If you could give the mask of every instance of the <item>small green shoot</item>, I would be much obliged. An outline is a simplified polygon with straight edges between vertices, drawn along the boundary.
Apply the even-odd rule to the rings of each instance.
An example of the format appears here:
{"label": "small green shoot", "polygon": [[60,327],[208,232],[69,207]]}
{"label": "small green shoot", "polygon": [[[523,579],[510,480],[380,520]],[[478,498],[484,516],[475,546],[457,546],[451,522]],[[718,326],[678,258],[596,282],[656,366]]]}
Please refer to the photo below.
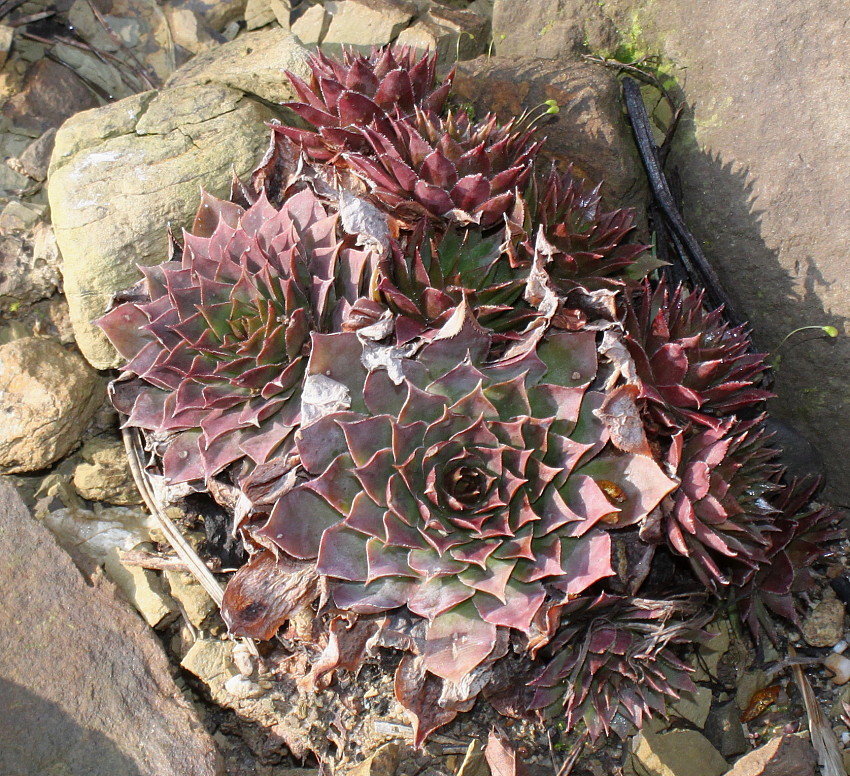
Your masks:
{"label": "small green shoot", "polygon": [[775,370],[779,368],[782,358],[779,352],[788,340],[800,332],[812,330],[817,330],[823,333],[829,338],[834,339],[839,336],[839,330],[835,327],[831,325],[806,325],[795,329],[787,334],[776,348],[770,361],[771,367]]}
{"label": "small green shoot", "polygon": [[[456,41],[456,62],[460,60],[460,49],[461,41],[464,35],[468,36],[472,41],[475,41],[475,36],[467,31],[461,31],[458,35]],[[492,47],[492,41],[491,44]]]}
{"label": "small green shoot", "polygon": [[[557,115],[560,111],[560,107],[555,99],[549,99],[540,104],[524,111],[517,120],[517,126],[527,123],[530,129],[534,124],[548,115]],[[539,111],[538,115],[533,115]]]}

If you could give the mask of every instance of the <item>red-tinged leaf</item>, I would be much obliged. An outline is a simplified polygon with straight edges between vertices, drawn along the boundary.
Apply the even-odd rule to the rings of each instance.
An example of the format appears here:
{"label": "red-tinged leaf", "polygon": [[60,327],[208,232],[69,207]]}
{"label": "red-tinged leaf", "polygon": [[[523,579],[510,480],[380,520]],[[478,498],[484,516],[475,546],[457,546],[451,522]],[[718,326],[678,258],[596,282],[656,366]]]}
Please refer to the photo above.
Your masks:
{"label": "red-tinged leaf", "polygon": [[376,104],[388,112],[394,112],[396,105],[405,113],[413,112],[414,105],[414,96],[410,77],[404,69],[399,68],[388,73],[381,82],[374,94],[374,100]]}
{"label": "red-tinged leaf", "polygon": [[657,384],[662,385],[676,385],[682,383],[688,368],[688,359],[683,346],[678,343],[671,342],[663,345],[650,357],[650,365]]}
{"label": "red-tinged leaf", "polygon": [[385,577],[374,580],[365,585],[358,583],[339,583],[332,587],[334,602],[339,608],[349,610],[361,614],[371,614],[387,611],[404,605],[414,591],[417,585],[409,580],[396,578]]}
{"label": "red-tinged leaf", "polygon": [[580,539],[575,540],[567,539],[563,541],[561,563],[564,570],[564,579],[555,580],[551,583],[565,593],[572,596],[578,595],[599,580],[614,575],[611,554],[611,539],[607,532],[595,530]]}
{"label": "red-tinged leaf", "polygon": [[221,612],[231,634],[244,637],[269,640],[292,615],[308,606],[319,594],[319,577],[314,563],[278,557],[268,550],[264,550],[254,556],[233,575],[225,589]]}
{"label": "red-tinged leaf", "polygon": [[[413,613],[430,620],[473,597],[476,592],[456,578],[443,576],[439,576],[425,581],[418,581],[415,591],[407,602],[408,607]],[[427,552],[427,556],[435,558],[434,566],[430,567],[423,563],[422,567],[431,573],[435,573],[439,568],[440,561],[435,552]],[[425,551],[419,551],[421,555],[426,555]]]}
{"label": "red-tinged leaf", "polygon": [[644,428],[640,413],[635,403],[639,395],[639,390],[636,386],[628,384],[617,387],[608,393],[602,405],[595,413],[608,428],[611,442],[617,448],[625,452],[651,457],[652,453]]}
{"label": "red-tinged leaf", "polygon": [[245,210],[235,203],[219,199],[202,189],[200,205],[196,213],[191,230],[194,235],[201,237],[211,237],[220,223],[226,224],[233,229],[237,228],[240,219]]}
{"label": "red-tinged leaf", "polygon": [[367,536],[352,529],[343,523],[339,523],[324,530],[319,547],[317,562],[318,571],[325,575],[352,582],[365,582],[369,574],[367,562]]}
{"label": "red-tinged leaf", "polygon": [[434,674],[450,681],[457,682],[485,660],[495,646],[497,631],[496,626],[482,620],[471,600],[467,601],[438,616],[428,625],[423,656],[426,668]]}
{"label": "red-tinged leaf", "polygon": [[328,642],[318,659],[313,665],[305,683],[309,689],[317,690],[321,688],[321,680],[331,671],[342,669],[355,672],[361,667],[367,652],[366,647],[368,641],[376,632],[379,626],[375,620],[359,619],[352,623],[342,617],[334,617],[329,624]]}
{"label": "red-tinged leaf", "polygon": [[443,689],[443,681],[427,672],[424,658],[405,655],[398,666],[395,676],[395,697],[410,715],[414,730],[414,745],[419,748],[433,731],[453,720],[457,715],[457,711],[443,708],[438,705]]}
{"label": "red-tinged leaf", "polygon": [[354,91],[367,95],[374,95],[381,82],[370,67],[366,63],[362,58],[355,59],[345,79],[345,88]]}
{"label": "red-tinged leaf", "polygon": [[204,469],[200,449],[201,434],[197,431],[185,431],[178,434],[171,442],[163,457],[163,472],[166,483],[170,485],[204,478]]}
{"label": "red-tinged leaf", "polygon": [[435,186],[421,180],[416,183],[414,190],[414,195],[417,201],[421,203],[429,212],[440,217],[454,208],[454,203],[449,195],[443,188]]}
{"label": "red-tinged leaf", "polygon": [[663,497],[674,490],[678,486],[677,482],[667,477],[653,460],[645,456],[620,453],[618,454],[603,454],[578,468],[575,472],[589,475],[597,482],[613,483],[616,487],[617,499],[616,507],[620,510],[617,517],[617,527],[624,527],[641,522],[660,502]]}
{"label": "red-tinged leaf", "polygon": [[125,359],[130,360],[135,358],[146,344],[151,342],[153,338],[149,331],[145,328],[149,321],[147,317],[137,305],[132,303],[125,303],[115,308],[95,321],[109,339],[112,344]]}
{"label": "red-tinged leaf", "polygon": [[312,559],[317,557],[322,537],[326,529],[340,522],[342,516],[334,510],[319,496],[304,488],[295,487],[279,499],[265,524],[257,531],[260,535],[269,539],[295,558],[304,559]]}
{"label": "red-tinged leaf", "polygon": [[458,181],[458,173],[454,165],[436,149],[426,157],[419,170],[420,175],[425,181],[439,187],[447,190],[453,187]]}
{"label": "red-tinged leaf", "polygon": [[472,212],[489,198],[491,194],[491,188],[490,183],[486,177],[480,174],[475,174],[462,177],[451,190],[450,195],[455,207],[468,212]]}
{"label": "red-tinged leaf", "polygon": [[350,125],[367,125],[378,115],[382,113],[381,108],[365,95],[354,92],[348,91],[341,94],[336,105],[339,116],[339,125],[343,126]]}
{"label": "red-tinged leaf", "polygon": [[530,631],[532,621],[537,614],[545,599],[546,595],[541,585],[536,583],[527,584],[512,579],[507,585],[504,591],[504,602],[500,602],[497,598],[485,595],[475,596],[474,603],[481,616],[490,624],[512,628],[526,633]]}

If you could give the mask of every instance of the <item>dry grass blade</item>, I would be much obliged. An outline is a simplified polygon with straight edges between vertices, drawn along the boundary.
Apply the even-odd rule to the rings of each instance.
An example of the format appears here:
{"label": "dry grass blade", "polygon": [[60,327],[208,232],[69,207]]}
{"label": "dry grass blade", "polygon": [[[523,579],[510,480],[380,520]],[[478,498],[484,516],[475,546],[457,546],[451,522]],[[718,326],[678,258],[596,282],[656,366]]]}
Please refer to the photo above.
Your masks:
{"label": "dry grass blade", "polygon": [[555,776],[570,776],[575,765],[585,746],[588,736],[587,732],[584,732],[579,738],[574,747]]}
{"label": "dry grass blade", "polygon": [[[817,754],[822,776],[848,776],[843,761],[836,738],[831,726],[823,713],[810,683],[803,673],[801,665],[792,665],[792,672],[803,699],[807,714],[810,733],[812,744]],[[789,645],[789,653],[792,658],[796,655],[795,649]]]}
{"label": "dry grass blade", "polygon": [[111,40],[122,50],[125,52],[135,65],[132,69],[135,75],[139,78],[147,85],[148,89],[157,89],[162,84],[156,83],[150,77],[144,64],[138,59],[134,53],[112,29],[98,8],[89,0],[86,1],[93,14]]}
{"label": "dry grass blade", "polygon": [[137,430],[124,428],[122,434],[132,473],[137,487],[148,509],[157,521],[171,546],[199,583],[219,608],[223,599],[223,589],[215,577],[158,504],[144,470],[142,445]]}

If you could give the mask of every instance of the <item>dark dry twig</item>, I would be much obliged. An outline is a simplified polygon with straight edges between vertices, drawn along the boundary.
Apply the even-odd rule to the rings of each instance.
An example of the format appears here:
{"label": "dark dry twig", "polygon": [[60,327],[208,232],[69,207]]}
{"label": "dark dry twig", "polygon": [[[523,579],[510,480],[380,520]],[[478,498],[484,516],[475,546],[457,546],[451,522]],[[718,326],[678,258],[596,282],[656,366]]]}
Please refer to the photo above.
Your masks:
{"label": "dark dry twig", "polygon": [[11,27],[16,28],[48,18],[55,15],[56,11],[52,10],[48,10],[21,17],[5,22],[5,25]]}
{"label": "dark dry twig", "polygon": [[628,114],[640,155],[644,165],[653,195],[665,220],[682,248],[680,256],[693,286],[704,288],[711,305],[715,307],[723,306],[726,319],[734,325],[740,325],[742,321],[715,271],[706,258],[699,243],[687,227],[679,211],[662,170],[646,110],[637,82],[629,77],[623,79],[623,91]]}

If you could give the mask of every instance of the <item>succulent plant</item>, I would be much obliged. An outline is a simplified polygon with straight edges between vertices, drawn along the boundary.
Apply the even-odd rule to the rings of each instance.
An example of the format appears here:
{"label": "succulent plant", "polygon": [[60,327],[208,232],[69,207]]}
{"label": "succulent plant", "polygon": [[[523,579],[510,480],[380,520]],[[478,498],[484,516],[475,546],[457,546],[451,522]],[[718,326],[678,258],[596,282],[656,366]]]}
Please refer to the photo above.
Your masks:
{"label": "succulent plant", "polygon": [[687,293],[681,285],[671,293],[663,280],[655,290],[645,281],[636,300],[626,298],[626,343],[642,385],[641,397],[647,400],[648,419],[662,429],[672,432],[692,422],[703,426],[718,427],[726,416],[750,408],[774,395],[757,386],[761,375],[768,369],[763,354],[752,353],[750,340],[743,326],[731,327],[724,321],[721,308],[705,312],[703,292]]}
{"label": "succulent plant", "polygon": [[[673,437],[668,457],[668,470],[679,478],[680,486],[661,504],[662,524],[656,528],[675,552],[688,558],[695,574],[706,587],[715,590],[730,584],[730,562],[754,569],[765,561],[764,550],[769,544],[776,509],[768,499],[779,487],[775,482],[779,469],[773,462],[778,452],[766,446],[769,438],[761,426],[762,418],[740,423],[733,416],[714,427],[702,428],[696,433],[677,432]],[[642,538],[649,540],[648,531],[642,531]]]}
{"label": "succulent plant", "polygon": [[[656,713],[667,716],[666,703],[696,689],[690,677],[693,669],[678,658],[670,646],[692,643],[701,637],[700,627],[707,619],[693,620],[694,603],[685,599],[653,600],[615,597],[603,593],[597,597],[584,597],[565,605],[562,615],[566,623],[547,648],[551,658],[530,684],[536,689],[531,708],[542,709],[545,716],[552,717],[563,714],[568,731],[582,720],[592,740],[610,732],[615,715],[620,714],[639,728],[645,719]],[[683,613],[692,617],[682,620]]]}
{"label": "succulent plant", "polygon": [[330,59],[319,51],[308,60],[312,76],[309,84],[290,72],[286,74],[301,101],[284,104],[313,127],[316,131],[280,126],[274,130],[300,147],[312,162],[336,162],[344,151],[366,150],[367,144],[361,130],[378,118],[411,117],[418,108],[430,114],[441,113],[451,86],[453,72],[436,88],[436,54],[425,54],[417,59],[416,51],[408,47],[374,49],[368,57],[351,50],[344,50],[341,61]]}
{"label": "succulent plant", "polygon": [[512,270],[503,257],[501,234],[485,237],[478,231],[463,229],[447,229],[444,234],[435,233],[426,222],[421,222],[401,247],[397,242],[381,263],[382,276],[377,288],[386,304],[398,317],[396,325],[399,338],[404,341],[427,330],[442,327],[465,297],[481,324],[498,331],[509,329],[518,330],[535,315],[535,311],[523,302],[522,297],[525,288],[524,273]]}
{"label": "succulent plant", "polygon": [[362,128],[362,132],[369,145],[368,149],[345,154],[345,163],[371,187],[372,198],[398,219],[414,223],[422,218],[478,225],[485,228],[501,224],[505,213],[514,205],[518,191],[524,188],[530,177],[533,162],[541,144],[533,139],[534,129],[522,129],[516,121],[500,126],[494,114],[474,123],[464,111],[454,115],[451,110],[445,118],[417,109],[413,119],[388,119],[379,126]]}
{"label": "succulent plant", "polygon": [[775,513],[764,554],[764,561],[755,567],[748,564],[737,564],[732,577],[742,619],[747,622],[754,635],[758,638],[764,628],[771,640],[777,642],[777,635],[769,617],[769,611],[797,624],[798,618],[792,593],[810,590],[813,584],[810,569],[813,563],[828,551],[827,543],[841,538],[845,533],[837,525],[840,514],[834,507],[811,504],[821,484],[819,478],[810,478],[804,481],[796,480],[781,489],[771,500]]}
{"label": "succulent plant", "polygon": [[181,260],[141,268],[145,278],[133,296],[97,321],[119,353],[127,359],[123,381],[116,382],[113,394],[116,405],[129,416],[126,424],[169,435],[163,458],[164,475],[171,483],[207,478],[245,456],[259,464],[274,455],[299,425],[301,389],[312,330],[330,330],[343,300],[356,300],[368,285],[373,254],[342,245],[336,234],[337,215],[330,212],[306,189],[275,210],[262,195],[249,209],[205,195],[195,222],[195,234],[186,234]]}
{"label": "succulent plant", "polygon": [[[587,390],[597,368],[594,333],[559,332],[534,351],[489,362],[492,334],[479,326],[464,302],[431,341],[399,357],[393,382],[393,367],[368,371],[361,365],[362,343],[353,332],[314,336],[307,376],[350,405],[302,427],[296,449],[308,479],[283,495],[258,534],[295,558],[316,558],[319,572],[329,578],[335,606],[364,614],[404,607],[428,621],[424,659],[429,672],[457,682],[489,656],[500,627],[527,633],[548,594],[572,598],[612,573],[609,528],[639,523],[675,485],[649,457],[609,450],[605,425],[592,414],[605,397]],[[604,489],[617,489],[616,505]],[[399,348],[384,352],[390,360]]]}
{"label": "succulent plant", "polygon": [[[536,253],[543,248],[546,253],[546,271],[561,291],[568,291],[579,284],[591,292],[601,288],[621,288],[624,284],[623,273],[646,252],[647,246],[628,241],[634,230],[634,213],[628,209],[602,212],[600,186],[590,189],[569,170],[562,175],[554,168],[541,181],[533,180],[532,185],[522,198],[517,199],[513,209],[506,217],[510,237],[505,246],[512,266],[530,266]],[[645,272],[661,263],[655,262],[646,265]]]}

